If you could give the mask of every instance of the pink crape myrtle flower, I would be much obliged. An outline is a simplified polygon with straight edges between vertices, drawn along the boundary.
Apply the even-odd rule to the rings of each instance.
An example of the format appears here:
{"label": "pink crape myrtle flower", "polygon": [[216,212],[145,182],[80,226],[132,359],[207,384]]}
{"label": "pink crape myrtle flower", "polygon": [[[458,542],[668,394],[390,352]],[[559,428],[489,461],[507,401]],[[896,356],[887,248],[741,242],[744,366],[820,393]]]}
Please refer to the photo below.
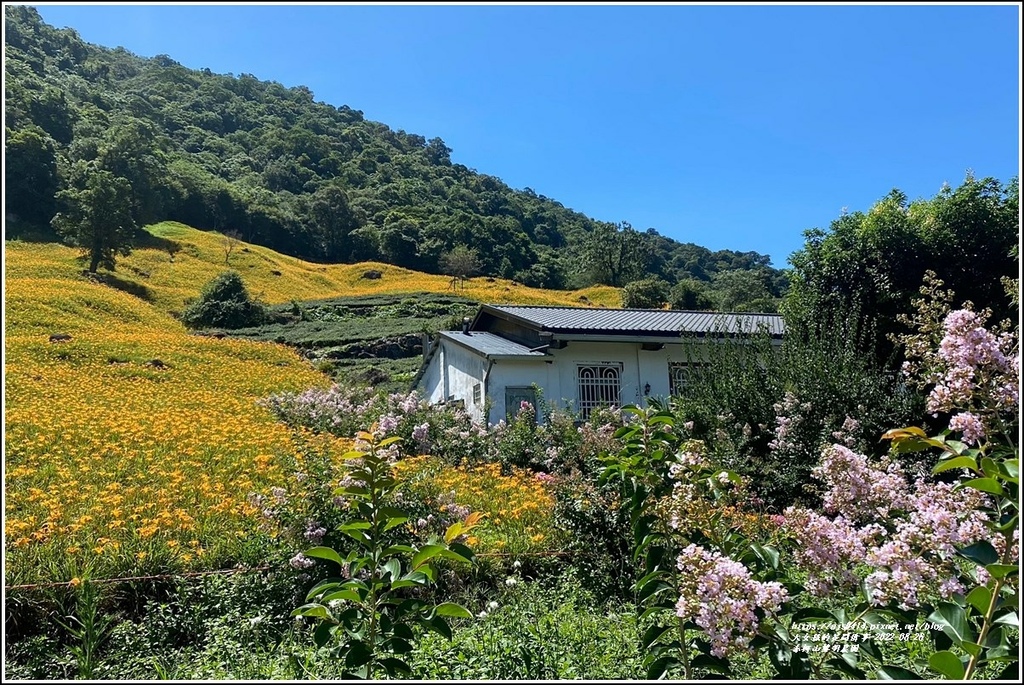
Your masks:
{"label": "pink crape myrtle flower", "polygon": [[691,543],[680,554],[676,563],[683,579],[679,599],[676,605],[676,615],[685,620],[692,620],[706,632],[711,644],[711,653],[721,658],[735,651],[746,650],[759,629],[758,609],[768,613],[776,613],[788,598],[788,592],[778,582],[761,582],[754,580],[744,565],[732,559]]}

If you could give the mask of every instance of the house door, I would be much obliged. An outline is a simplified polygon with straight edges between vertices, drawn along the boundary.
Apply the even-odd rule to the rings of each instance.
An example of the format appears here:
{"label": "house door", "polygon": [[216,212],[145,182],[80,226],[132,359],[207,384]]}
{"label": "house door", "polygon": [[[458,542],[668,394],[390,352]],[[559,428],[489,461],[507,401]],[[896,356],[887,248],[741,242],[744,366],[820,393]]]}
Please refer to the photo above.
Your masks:
{"label": "house door", "polygon": [[505,387],[505,396],[506,420],[511,421],[519,412],[524,401],[533,407],[535,420],[537,415],[537,404],[535,387]]}

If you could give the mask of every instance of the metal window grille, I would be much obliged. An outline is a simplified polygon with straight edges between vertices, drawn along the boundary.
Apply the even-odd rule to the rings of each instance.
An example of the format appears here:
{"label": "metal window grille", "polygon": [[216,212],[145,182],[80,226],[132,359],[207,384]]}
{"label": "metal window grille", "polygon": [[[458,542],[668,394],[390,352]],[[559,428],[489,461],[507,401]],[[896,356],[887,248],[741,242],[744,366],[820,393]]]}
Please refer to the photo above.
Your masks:
{"label": "metal window grille", "polygon": [[688,383],[690,378],[704,364],[697,362],[698,363],[676,362],[669,362],[669,377],[670,395],[674,396],[682,393]]}
{"label": "metal window grille", "polygon": [[621,372],[622,368],[621,364],[604,364],[589,366],[578,366],[577,371],[579,396],[578,401],[578,408],[583,419],[588,419],[591,411],[595,407],[620,405]]}

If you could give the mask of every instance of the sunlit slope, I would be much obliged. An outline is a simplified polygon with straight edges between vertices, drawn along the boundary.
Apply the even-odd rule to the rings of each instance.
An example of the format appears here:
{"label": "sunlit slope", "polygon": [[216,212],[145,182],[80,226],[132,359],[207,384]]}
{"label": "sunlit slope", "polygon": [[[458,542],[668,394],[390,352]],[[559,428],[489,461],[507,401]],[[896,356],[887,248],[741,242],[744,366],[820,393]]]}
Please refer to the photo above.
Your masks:
{"label": "sunlit slope", "polygon": [[[67,579],[88,573],[100,577],[179,568],[215,566],[258,557],[253,508],[247,501],[249,493],[281,481],[277,455],[291,449],[290,432],[256,402],[269,394],[328,383],[291,349],[280,345],[192,336],[171,315],[135,296],[82,277],[73,250],[55,245],[6,244],[5,347],[5,526],[7,559],[5,579],[8,584]],[[50,342],[51,334],[70,334],[71,340]],[[131,288],[126,264],[121,286]]]}
{"label": "sunlit slope", "polygon": [[[153,237],[149,244],[120,259],[115,276],[122,286],[164,311],[181,311],[187,299],[196,297],[201,286],[229,267],[239,272],[251,293],[271,304],[351,295],[444,292],[450,288],[450,278],[427,274],[385,264],[370,262],[348,265],[321,265],[286,256],[264,247],[241,243],[233,250],[229,260],[225,257],[224,240],[220,234],[200,231],[175,222],[164,222],[147,228]],[[531,288],[501,279],[476,277],[468,280],[458,293],[485,303],[572,305],[590,304],[617,307],[621,302],[618,289],[598,286],[576,291],[556,291]],[[7,243],[8,254],[28,258],[9,260],[6,277],[65,277],[82,271],[73,249],[49,244]],[[367,279],[362,276],[369,270],[381,271],[382,279]]]}

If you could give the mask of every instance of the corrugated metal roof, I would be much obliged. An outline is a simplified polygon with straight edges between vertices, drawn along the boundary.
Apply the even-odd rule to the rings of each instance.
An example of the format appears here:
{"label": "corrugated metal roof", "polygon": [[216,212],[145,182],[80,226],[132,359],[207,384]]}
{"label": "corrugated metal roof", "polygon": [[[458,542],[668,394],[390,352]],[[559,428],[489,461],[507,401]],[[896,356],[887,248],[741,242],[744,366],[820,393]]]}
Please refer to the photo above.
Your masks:
{"label": "corrugated metal roof", "polygon": [[755,332],[764,325],[772,336],[781,336],[784,332],[784,322],[780,314],[698,312],[667,310],[585,308],[547,306],[485,305],[485,311],[489,309],[517,318],[534,327],[553,332],[604,332],[661,334],[674,333],[716,334],[721,333]]}
{"label": "corrugated metal roof", "polygon": [[489,332],[473,331],[467,334],[460,331],[441,331],[439,335],[471,349],[487,357],[544,357],[544,353],[540,351],[533,351],[529,348]]}

